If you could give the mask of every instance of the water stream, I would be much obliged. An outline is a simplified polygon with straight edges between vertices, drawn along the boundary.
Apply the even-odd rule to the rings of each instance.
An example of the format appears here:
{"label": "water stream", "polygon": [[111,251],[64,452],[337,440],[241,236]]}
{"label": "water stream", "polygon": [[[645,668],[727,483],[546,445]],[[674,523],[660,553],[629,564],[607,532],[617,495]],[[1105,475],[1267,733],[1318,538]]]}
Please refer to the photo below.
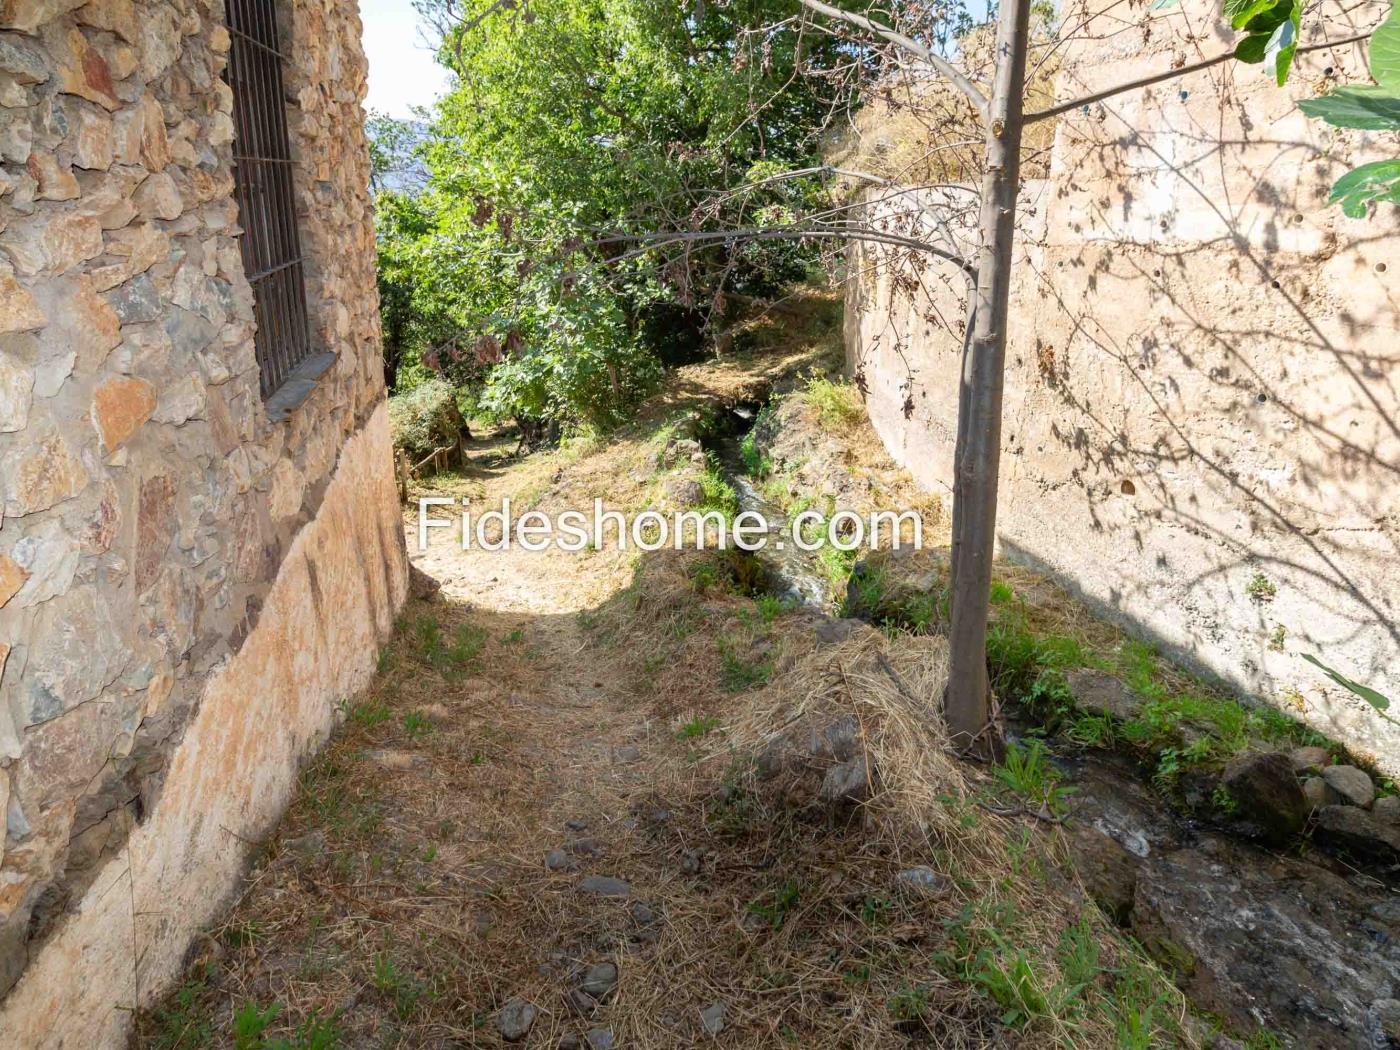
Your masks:
{"label": "water stream", "polygon": [[702,443],[717,459],[723,476],[736,492],[741,512],[757,513],[766,523],[769,537],[764,549],[755,555],[764,570],[767,590],[795,604],[826,611],[831,605],[831,586],[818,551],[803,551],[794,541],[789,517],[779,505],[764,494],[746,470],[741,449],[743,439],[755,425],[761,405],[741,404],[733,407],[720,417]]}

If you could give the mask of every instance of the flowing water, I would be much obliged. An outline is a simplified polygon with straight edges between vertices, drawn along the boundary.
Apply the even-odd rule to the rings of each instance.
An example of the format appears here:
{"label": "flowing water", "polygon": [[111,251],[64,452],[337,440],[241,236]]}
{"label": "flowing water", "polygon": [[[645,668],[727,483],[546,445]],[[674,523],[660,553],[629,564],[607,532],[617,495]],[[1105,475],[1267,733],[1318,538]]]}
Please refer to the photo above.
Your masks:
{"label": "flowing water", "polygon": [[715,425],[714,434],[703,442],[706,449],[716,456],[723,476],[736,492],[741,512],[751,512],[760,516],[766,524],[769,537],[764,549],[754,555],[764,568],[769,591],[793,603],[821,610],[828,609],[832,602],[832,589],[818,551],[803,551],[793,540],[791,524],[784,510],[761,491],[745,468],[741,447],[744,437],[755,425],[759,406],[739,405],[726,412]]}

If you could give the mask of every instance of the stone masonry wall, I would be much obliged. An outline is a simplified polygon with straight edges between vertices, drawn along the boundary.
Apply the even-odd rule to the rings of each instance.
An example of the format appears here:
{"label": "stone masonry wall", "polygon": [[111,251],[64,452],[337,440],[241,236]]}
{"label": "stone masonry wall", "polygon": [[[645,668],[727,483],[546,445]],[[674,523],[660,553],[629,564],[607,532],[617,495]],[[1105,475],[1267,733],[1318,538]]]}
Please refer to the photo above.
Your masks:
{"label": "stone masonry wall", "polygon": [[[1366,220],[1350,220],[1325,200],[1332,182],[1352,165],[1394,154],[1394,137],[1338,132],[1304,117],[1295,101],[1367,76],[1363,49],[1348,45],[1306,55],[1286,89],[1233,62],[1073,111],[1059,122],[1049,182],[1027,186],[1009,336],[999,541],[1003,555],[1049,570],[1103,611],[1209,672],[1297,714],[1395,774],[1400,773],[1400,730],[1301,659],[1309,652],[1353,679],[1400,698],[1400,629],[1395,620],[1400,561],[1400,230],[1389,204]],[[848,363],[867,385],[869,414],[893,454],[936,492],[951,490],[961,336],[960,281],[937,264],[917,278],[886,250],[856,246],[848,295]],[[1114,10],[1065,47],[1058,96],[1069,98],[1228,50],[1232,39],[1213,2],[1184,1]],[[1343,14],[1334,6],[1306,17],[1304,43],[1349,36],[1373,24],[1382,11],[1374,5]]]}
{"label": "stone masonry wall", "polygon": [[[336,355],[335,364],[284,423],[270,420],[259,394],[251,294],[241,263],[233,189],[231,95],[221,78],[230,44],[221,0],[0,0],[0,815],[0,998],[55,945],[93,934],[92,888],[124,877],[179,901],[184,884],[226,893],[237,866],[235,841],[269,822],[299,756],[330,728],[335,703],[365,678],[404,591],[387,426],[373,424],[384,398],[362,103],[367,77],[355,5],[328,0],[283,1],[287,103],[314,350]],[[243,791],[241,780],[275,787],[220,833],[177,829],[201,850],[180,855],[184,880],[138,871],[127,841],[140,834],[151,865],[174,847],[148,829],[177,826],[168,814],[191,804],[192,760],[224,778],[199,796],[215,811],[218,791]],[[153,993],[194,930],[182,919],[137,953],[162,960],[107,1012]],[[272,672],[249,673],[245,650],[259,634],[297,645]],[[281,614],[307,617],[303,625],[264,622],[291,572],[304,593],[280,601]],[[264,695],[226,696],[230,674],[287,703],[284,711],[266,708]],[[322,504],[341,477],[340,500],[388,500],[357,513]],[[5,1008],[14,1016],[33,1006],[36,982],[25,980]],[[293,565],[292,553],[314,525],[321,545]],[[347,594],[341,562],[353,552],[361,579]],[[216,697],[224,721],[193,738]],[[337,535],[321,524],[328,514],[353,515]],[[332,596],[346,626],[317,617]],[[261,712],[255,726],[238,722],[240,710]]]}

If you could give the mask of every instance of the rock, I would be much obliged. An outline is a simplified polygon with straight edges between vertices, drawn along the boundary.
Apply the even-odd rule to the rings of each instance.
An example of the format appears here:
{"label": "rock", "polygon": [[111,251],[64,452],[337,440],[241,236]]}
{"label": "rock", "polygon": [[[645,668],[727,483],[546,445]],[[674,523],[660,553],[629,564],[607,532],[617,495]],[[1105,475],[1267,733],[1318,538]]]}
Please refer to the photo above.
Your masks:
{"label": "rock", "polygon": [[586,1035],[586,1043],[590,1050],[612,1050],[616,1045],[615,1037],[611,1029],[605,1028],[596,1028],[589,1031]]}
{"label": "rock", "polygon": [[123,324],[130,324],[154,322],[161,317],[162,307],[159,294],[149,276],[143,273],[107,294],[107,300]]}
{"label": "rock", "polygon": [[1336,796],[1337,801],[1364,808],[1371,807],[1375,797],[1374,785],[1370,777],[1364,771],[1352,766],[1337,765],[1325,767],[1321,774],[1328,787]]}
{"label": "rock", "polygon": [[538,1010],[534,1005],[519,998],[512,998],[503,1006],[498,1015],[497,1025],[503,1039],[509,1042],[519,1042],[525,1039],[533,1026],[538,1015]]}
{"label": "rock", "polygon": [[0,434],[20,432],[26,427],[33,398],[34,375],[28,368],[10,362],[4,355],[0,355]]}
{"label": "rock", "polygon": [[615,753],[615,757],[618,762],[624,764],[632,764],[638,762],[641,757],[640,749],[634,746],[628,745],[617,748]]}
{"label": "rock", "polygon": [[1309,813],[1312,813],[1326,805],[1331,803],[1330,793],[1325,781],[1320,777],[1310,777],[1302,782],[1302,790]]}
{"label": "rock", "polygon": [[601,851],[592,837],[581,837],[573,839],[566,844],[566,850],[575,856],[592,857],[599,855]]}
{"label": "rock", "polygon": [[1076,705],[1084,710],[1095,714],[1106,715],[1124,721],[1135,717],[1143,705],[1143,698],[1130,689],[1116,676],[1100,670],[1089,668],[1077,668],[1065,672],[1066,682]]}
{"label": "rock", "polygon": [[0,555],[0,610],[21,590],[28,578],[28,574],[18,562],[6,555]]}
{"label": "rock", "polygon": [[818,641],[826,645],[834,645],[846,641],[858,629],[863,629],[868,626],[862,621],[854,619],[823,619],[816,624],[814,632]]}
{"label": "rock", "polygon": [[595,1000],[578,988],[567,989],[564,996],[566,1004],[573,1013],[581,1018],[589,1018],[595,1013],[598,1005]]}
{"label": "rock", "polygon": [[[47,509],[78,495],[87,484],[89,477],[77,452],[58,429],[46,422],[28,431],[24,441],[14,443],[6,452],[0,444],[0,504],[0,524],[8,516],[17,517]],[[0,412],[28,412],[27,404],[22,407],[2,405]]]}
{"label": "rock", "polygon": [[1377,799],[1374,803],[1372,810],[1372,816],[1379,824],[1400,825],[1400,796],[1387,796]]}
{"label": "rock", "polygon": [[574,831],[582,831],[587,829],[589,825],[588,820],[583,818],[571,818],[564,823],[567,830]]}
{"label": "rock", "polygon": [[697,480],[682,478],[671,478],[665,483],[664,490],[667,497],[676,505],[682,507],[689,507],[699,505],[704,499],[704,489]]}
{"label": "rock", "polygon": [[1132,910],[1141,859],[1130,852],[1111,836],[1095,827],[1077,821],[1068,826],[1072,862],[1086,891],[1112,921],[1121,925],[1126,924]]}
{"label": "rock", "polygon": [[1390,1046],[1400,1046],[1400,1000],[1392,998],[1378,1000],[1372,1004],[1372,1014],[1375,1020],[1378,1033],[1390,1042]]}
{"label": "rock", "polygon": [[682,874],[692,876],[699,874],[702,869],[705,852],[701,847],[684,850],[682,857],[681,868]]}
{"label": "rock", "polygon": [[171,176],[163,171],[148,176],[131,197],[141,217],[146,220],[156,219],[171,220],[178,219],[183,212],[184,206],[179,190]]}
{"label": "rock", "polygon": [[630,897],[631,893],[630,884],[618,878],[602,876],[589,876],[579,882],[577,888],[580,892],[603,897],[624,898]]}
{"label": "rock", "polygon": [[545,857],[545,867],[551,871],[572,871],[577,869],[578,865],[577,861],[564,850],[555,849],[549,851]]}
{"label": "rock", "polygon": [[9,33],[0,33],[0,72],[6,73],[22,86],[43,83],[51,79],[48,63],[42,50],[22,37]]}
{"label": "rock", "polygon": [[561,1037],[557,1045],[557,1050],[581,1050],[583,1045],[580,1037],[573,1033],[567,1033]]}
{"label": "rock", "polygon": [[819,796],[823,801],[832,804],[855,804],[865,801],[870,797],[871,785],[870,771],[865,756],[858,757],[831,767],[826,774],[821,785]]}
{"label": "rock", "polygon": [[726,1009],[725,1004],[716,1001],[700,1010],[700,1020],[703,1030],[712,1037],[716,1037],[724,1030]]}
{"label": "rock", "polygon": [[1369,813],[1355,806],[1339,805],[1327,805],[1317,812],[1317,836],[1342,848],[1388,860],[1400,860],[1400,825],[1379,822]]}
{"label": "rock", "polygon": [[898,872],[895,877],[895,885],[898,890],[911,896],[924,897],[935,897],[946,893],[951,885],[948,879],[930,867],[920,866]]}
{"label": "rock", "polygon": [[603,1001],[616,987],[619,977],[617,966],[610,962],[604,962],[589,967],[583,975],[580,986],[583,991],[597,1001]]}
{"label": "rock", "polygon": [[429,600],[436,596],[442,589],[442,584],[437,580],[410,562],[409,571],[409,583],[411,596],[417,600]]}
{"label": "rock", "polygon": [[0,334],[33,330],[41,328],[47,323],[46,315],[30,291],[20,285],[8,268],[0,262]]}
{"label": "rock", "polygon": [[[1370,913],[1373,898],[1337,874],[1294,858],[1270,855],[1216,836],[1202,836],[1200,847],[1151,858],[1141,869],[1132,916],[1132,930],[1147,950],[1177,975],[1196,1008],[1218,1014],[1235,1029],[1248,1032],[1263,1026],[1287,1036],[1289,1045],[1312,1047],[1370,1046],[1371,1004],[1392,994],[1400,967],[1400,938],[1380,931]],[[1340,811],[1366,818],[1365,812],[1349,807]]]}
{"label": "rock", "polygon": [[656,921],[657,915],[654,909],[649,905],[640,901],[636,901],[631,906],[630,913],[634,922],[641,926],[648,926]]}
{"label": "rock", "polygon": [[1297,748],[1289,754],[1296,772],[1302,772],[1323,769],[1330,761],[1330,753],[1327,748],[1314,746]]}
{"label": "rock", "polygon": [[153,416],[157,403],[154,388],[146,381],[132,377],[116,377],[105,381],[95,390],[92,408],[93,420],[104,448],[110,454],[119,448]]}
{"label": "rock", "polygon": [[1297,779],[1289,756],[1278,752],[1244,754],[1238,756],[1227,765],[1222,776],[1221,785],[1238,805],[1237,814],[1247,830],[1273,843],[1282,844],[1297,836],[1304,827],[1308,814],[1307,803]]}

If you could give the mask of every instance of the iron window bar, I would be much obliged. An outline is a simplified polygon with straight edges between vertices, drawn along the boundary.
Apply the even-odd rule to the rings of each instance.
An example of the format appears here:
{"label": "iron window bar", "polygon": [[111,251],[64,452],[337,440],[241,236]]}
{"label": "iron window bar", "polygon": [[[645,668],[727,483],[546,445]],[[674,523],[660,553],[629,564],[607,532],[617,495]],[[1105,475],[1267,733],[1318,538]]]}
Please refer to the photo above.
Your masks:
{"label": "iron window bar", "polygon": [[293,167],[284,97],[283,64],[287,59],[280,49],[275,0],[227,0],[227,26],[231,39],[227,79],[233,94],[235,193],[243,234],[240,240],[245,273],[253,291],[256,323],[255,348],[264,400],[276,392],[311,351],[304,264],[297,222]]}

